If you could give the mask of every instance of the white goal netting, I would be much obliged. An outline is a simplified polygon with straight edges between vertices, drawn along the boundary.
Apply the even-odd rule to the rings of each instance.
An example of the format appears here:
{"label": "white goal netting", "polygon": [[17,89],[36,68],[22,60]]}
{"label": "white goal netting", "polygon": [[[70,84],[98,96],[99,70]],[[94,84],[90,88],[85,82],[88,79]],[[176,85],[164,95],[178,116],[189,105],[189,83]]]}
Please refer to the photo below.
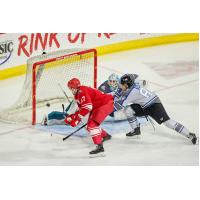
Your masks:
{"label": "white goal netting", "polygon": [[[33,57],[27,60],[27,65],[26,76],[24,84],[22,90],[18,99],[16,103],[8,109],[4,110],[0,113],[0,120],[3,121],[15,123],[35,123],[33,122],[39,123],[46,104],[48,101],[51,105],[58,104],[61,108],[61,102],[65,102],[68,103],[65,96],[62,91],[59,85],[63,88],[68,96],[71,97],[73,96],[67,87],[67,82],[71,79],[75,77],[81,80],[81,84],[93,87],[96,86],[96,67],[97,63],[96,58],[96,51],[93,49],[89,50],[77,49],[67,49]],[[35,65],[35,76],[33,69]],[[35,97],[35,107],[34,104],[34,95]],[[33,85],[35,84],[35,90]],[[34,110],[36,114],[33,114]]]}

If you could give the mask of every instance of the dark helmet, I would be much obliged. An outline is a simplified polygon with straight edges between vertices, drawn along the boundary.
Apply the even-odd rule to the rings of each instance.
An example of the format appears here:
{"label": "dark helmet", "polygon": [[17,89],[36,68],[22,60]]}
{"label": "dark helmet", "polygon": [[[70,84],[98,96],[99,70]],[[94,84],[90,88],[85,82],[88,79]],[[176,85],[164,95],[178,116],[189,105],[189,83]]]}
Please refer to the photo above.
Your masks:
{"label": "dark helmet", "polygon": [[129,88],[134,84],[134,80],[135,80],[133,76],[132,78],[132,74],[126,74],[124,75],[120,78],[120,84],[123,84],[121,85],[126,84],[128,85],[128,89]]}

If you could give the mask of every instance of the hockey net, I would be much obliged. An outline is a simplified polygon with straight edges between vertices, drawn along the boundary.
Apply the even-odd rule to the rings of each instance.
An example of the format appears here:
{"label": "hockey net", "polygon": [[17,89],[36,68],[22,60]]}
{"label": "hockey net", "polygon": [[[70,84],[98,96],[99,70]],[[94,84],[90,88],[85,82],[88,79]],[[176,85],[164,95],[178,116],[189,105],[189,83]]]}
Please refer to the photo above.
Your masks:
{"label": "hockey net", "polygon": [[[22,91],[17,101],[14,105],[0,113],[0,117],[1,121],[16,123],[30,123],[35,124],[41,122],[41,117],[44,116],[44,111],[47,101],[50,105],[57,105],[58,103],[61,108],[61,102],[68,103],[64,94],[59,85],[64,89],[69,98],[72,98],[72,94],[67,87],[67,82],[71,79],[75,77],[79,79],[83,85],[94,87],[96,88],[97,82],[97,54],[95,49],[82,50],[80,49],[67,49],[33,57],[27,60],[27,68],[25,81],[23,86]],[[55,107],[51,107],[51,109],[56,109],[56,106]]]}

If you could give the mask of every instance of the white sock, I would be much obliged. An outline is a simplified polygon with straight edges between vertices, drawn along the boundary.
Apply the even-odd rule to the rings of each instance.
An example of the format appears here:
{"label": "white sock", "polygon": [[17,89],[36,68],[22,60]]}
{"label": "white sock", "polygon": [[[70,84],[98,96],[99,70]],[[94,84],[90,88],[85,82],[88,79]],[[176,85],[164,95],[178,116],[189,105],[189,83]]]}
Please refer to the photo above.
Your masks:
{"label": "white sock", "polygon": [[169,120],[163,123],[163,124],[169,128],[174,130],[179,133],[185,136],[185,137],[189,137],[189,135],[190,131],[185,127],[181,124],[171,119],[169,119]]}

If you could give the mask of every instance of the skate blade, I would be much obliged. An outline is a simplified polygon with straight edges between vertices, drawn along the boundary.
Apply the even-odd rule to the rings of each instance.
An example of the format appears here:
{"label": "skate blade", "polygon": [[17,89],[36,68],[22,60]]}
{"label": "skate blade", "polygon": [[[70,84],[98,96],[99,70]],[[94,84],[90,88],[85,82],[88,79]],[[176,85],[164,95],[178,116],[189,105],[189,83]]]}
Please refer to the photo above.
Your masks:
{"label": "skate blade", "polygon": [[102,153],[94,154],[89,154],[89,158],[94,158],[101,157],[105,157],[106,156],[104,152],[100,152]]}
{"label": "skate blade", "polygon": [[197,140],[195,144],[193,145],[199,145],[199,137],[197,137]]}
{"label": "skate blade", "polygon": [[137,135],[135,136],[125,136],[129,139],[141,139],[141,135]]}
{"label": "skate blade", "polygon": [[190,140],[193,145],[199,145],[199,138],[198,136],[195,144],[191,141],[193,140]]}

